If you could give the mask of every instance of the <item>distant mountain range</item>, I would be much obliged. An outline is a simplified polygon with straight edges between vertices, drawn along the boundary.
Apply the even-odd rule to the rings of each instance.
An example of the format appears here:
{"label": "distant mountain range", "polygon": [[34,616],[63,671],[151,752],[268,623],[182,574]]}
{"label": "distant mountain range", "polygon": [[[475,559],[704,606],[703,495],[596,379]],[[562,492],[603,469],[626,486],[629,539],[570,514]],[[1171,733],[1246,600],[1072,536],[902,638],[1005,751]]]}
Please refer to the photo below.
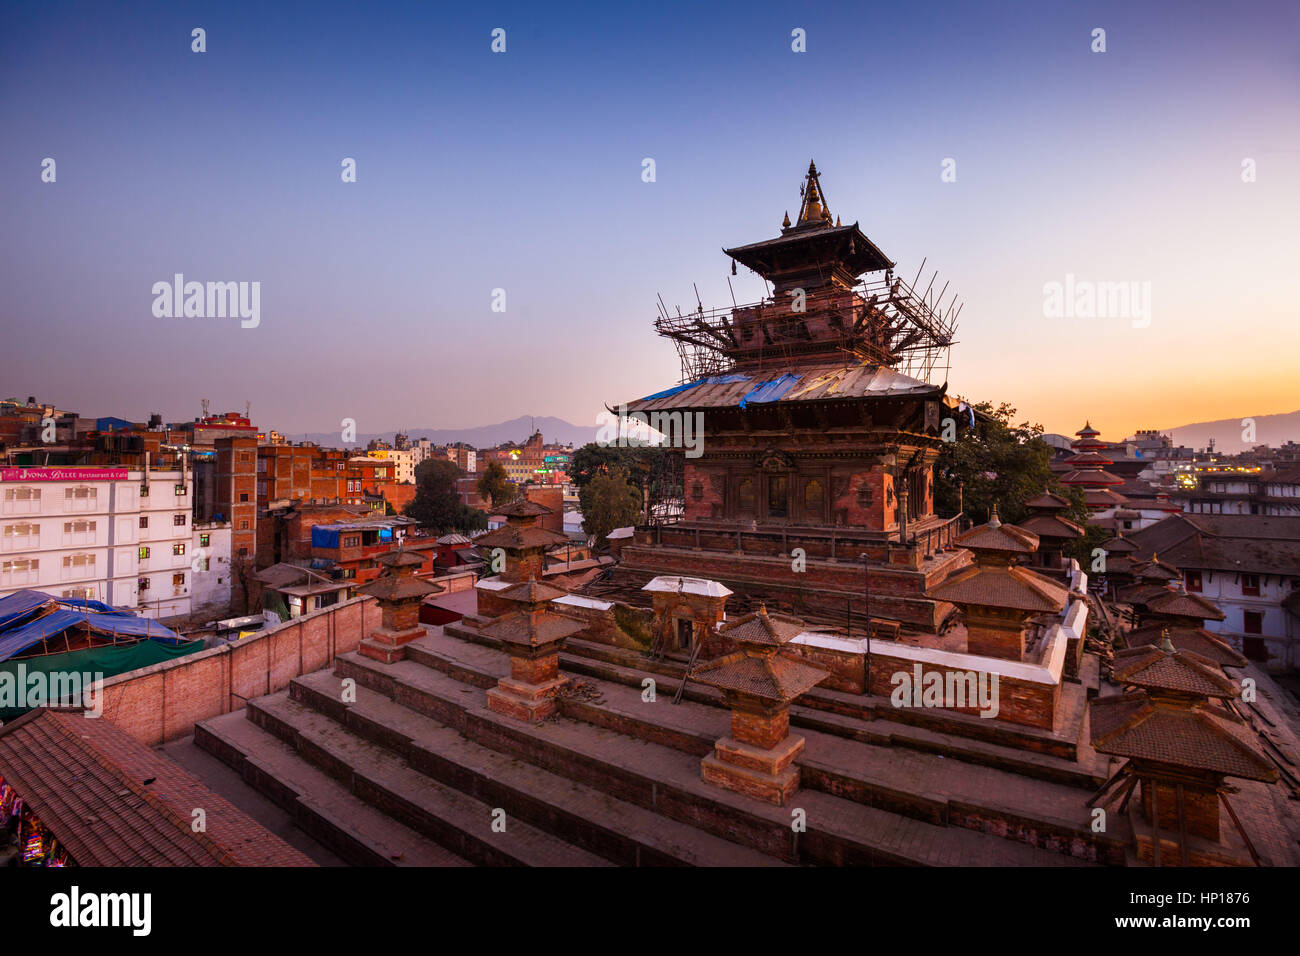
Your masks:
{"label": "distant mountain range", "polygon": [[[534,430],[541,431],[545,442],[572,443],[575,447],[595,441],[599,426],[578,426],[558,418],[546,416],[530,417],[522,416],[512,420],[490,425],[459,428],[406,428],[406,433],[412,441],[425,437],[438,446],[460,441],[465,442],[477,448],[487,448],[511,441],[522,443],[528,439]],[[325,447],[341,447],[340,431],[297,434],[286,436],[293,441],[311,441]],[[395,431],[359,433],[355,444],[365,447],[371,439],[393,440]]]}
{"label": "distant mountain range", "polygon": [[1232,418],[1159,429],[1161,433],[1172,435],[1174,444],[1196,449],[1206,448],[1211,438],[1215,440],[1215,450],[1230,454],[1248,450],[1257,445],[1266,444],[1275,448],[1284,444],[1289,440],[1300,440],[1300,410],[1287,413],[1254,416],[1254,442],[1243,441],[1243,418]]}

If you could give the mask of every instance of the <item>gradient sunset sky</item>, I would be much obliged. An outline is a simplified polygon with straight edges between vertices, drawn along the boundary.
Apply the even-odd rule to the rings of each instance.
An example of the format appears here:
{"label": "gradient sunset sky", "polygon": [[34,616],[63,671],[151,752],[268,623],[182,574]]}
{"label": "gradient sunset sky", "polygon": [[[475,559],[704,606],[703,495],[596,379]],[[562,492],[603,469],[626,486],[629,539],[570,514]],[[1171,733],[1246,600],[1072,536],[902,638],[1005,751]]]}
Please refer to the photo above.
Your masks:
{"label": "gradient sunset sky", "polygon": [[[480,425],[534,413],[594,425],[603,403],[631,400],[677,382],[675,350],[652,332],[656,292],[671,306],[728,304],[726,247],[774,237],[813,157],[833,215],[858,223],[910,279],[924,256],[965,300],[949,391],[1012,404],[1051,431],[1072,433],[1088,418],[1112,441],[1141,428],[1300,409],[1300,240],[1300,6],[1294,3],[692,4],[143,3],[5,4],[0,13],[0,395],[35,396],[87,415],[191,419],[207,397],[218,411],[251,405],[257,424],[289,433],[330,430],[353,417],[360,432]],[[261,326],[245,330],[233,319],[155,319],[151,287],[179,272],[196,281],[261,281]],[[1151,283],[1150,326],[1122,318],[1045,318],[1043,285],[1077,280]],[[763,283],[744,269],[733,281],[739,302],[760,298]],[[357,183],[340,181],[342,158],[356,158]],[[191,52],[192,28],[206,29],[207,53]],[[43,158],[56,159],[57,183],[41,182]],[[791,52],[792,29],[806,30],[807,53]],[[506,289],[507,312],[491,312],[492,289]],[[490,52],[495,27],[506,29],[507,52]],[[955,158],[957,182],[941,182],[941,163]],[[1096,27],[1106,29],[1106,53],[1090,52]],[[656,160],[656,182],[642,182],[642,158]],[[1256,182],[1242,182],[1244,159],[1254,159]]]}

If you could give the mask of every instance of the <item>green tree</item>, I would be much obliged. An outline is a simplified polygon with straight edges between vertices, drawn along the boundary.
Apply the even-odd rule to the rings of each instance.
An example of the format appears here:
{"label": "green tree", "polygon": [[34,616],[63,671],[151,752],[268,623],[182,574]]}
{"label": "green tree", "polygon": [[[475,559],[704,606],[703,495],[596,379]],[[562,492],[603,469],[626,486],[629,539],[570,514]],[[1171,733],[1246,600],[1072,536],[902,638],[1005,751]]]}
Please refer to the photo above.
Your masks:
{"label": "green tree", "polygon": [[[957,512],[959,503],[970,520],[976,524],[987,522],[995,501],[1002,521],[1012,523],[1022,520],[1029,514],[1023,502],[1047,490],[1071,500],[1072,506],[1064,516],[1082,524],[1088,520],[1080,489],[1068,489],[1059,485],[1050,467],[1052,448],[1042,439],[1043,425],[1027,422],[1015,423],[1017,410],[1007,402],[995,407],[989,402],[972,403],[976,416],[973,428],[962,415],[955,441],[944,443],[935,466],[935,500],[937,513],[951,515]],[[957,482],[961,481],[960,500]]]}
{"label": "green tree", "polygon": [[642,494],[629,480],[626,470],[620,467],[614,467],[607,472],[598,474],[591,478],[579,492],[580,504],[584,520],[583,527],[586,533],[602,539],[614,529],[634,524],[641,510]]}
{"label": "green tree", "polygon": [[485,470],[478,480],[477,487],[478,495],[495,507],[513,500],[517,493],[515,485],[509,481],[507,473],[503,465],[498,461],[493,460],[489,462]]}
{"label": "green tree", "polygon": [[416,495],[405,507],[404,514],[416,520],[423,526],[438,533],[453,531],[476,530],[486,526],[486,515],[463,504],[456,490],[456,483],[460,476],[460,469],[450,460],[430,458],[421,463],[415,468]]}
{"label": "green tree", "polygon": [[575,450],[569,465],[568,473],[579,492],[597,476],[610,474],[613,470],[622,469],[648,509],[651,502],[682,497],[681,458],[679,453],[661,446],[635,445],[628,447],[606,446],[595,443],[590,443]]}

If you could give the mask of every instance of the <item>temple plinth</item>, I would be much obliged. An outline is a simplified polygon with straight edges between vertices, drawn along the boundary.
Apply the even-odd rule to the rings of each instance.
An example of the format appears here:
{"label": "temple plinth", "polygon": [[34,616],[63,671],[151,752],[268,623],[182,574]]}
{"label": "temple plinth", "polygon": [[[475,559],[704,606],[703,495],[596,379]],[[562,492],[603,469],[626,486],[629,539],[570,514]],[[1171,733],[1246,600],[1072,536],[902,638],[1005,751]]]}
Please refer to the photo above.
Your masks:
{"label": "temple plinth", "polygon": [[557,710],[555,696],[568,681],[559,675],[558,654],[564,639],[583,630],[586,624],[559,615],[548,608],[549,602],[567,592],[531,579],[498,593],[497,598],[517,604],[520,609],[503,615],[481,629],[483,636],[499,641],[509,656],[511,675],[499,679],[497,687],[487,690],[487,702],[490,709],[508,716],[533,723],[541,722]]}
{"label": "temple plinth", "polygon": [[381,625],[358,645],[359,654],[389,664],[405,657],[404,645],[425,633],[419,622],[419,608],[425,597],[445,591],[441,586],[414,576],[415,570],[423,565],[423,560],[418,556],[400,549],[382,554],[377,560],[382,569],[379,577],[358,590],[377,599],[381,613]]}
{"label": "temple plinth", "polygon": [[1066,606],[1069,590],[1057,582],[1018,564],[1022,559],[1031,558],[1038,549],[1038,536],[1015,525],[1002,525],[995,506],[988,524],[975,527],[957,539],[957,545],[972,551],[974,564],[958,572],[930,591],[929,596],[961,606],[966,620],[968,653],[1011,660],[1024,660],[1027,632],[1032,617],[1046,613],[1057,614]]}
{"label": "temple plinth", "polygon": [[778,805],[783,805],[798,788],[800,775],[794,761],[805,746],[803,736],[789,736],[789,706],[792,701],[828,676],[828,671],[779,655],[780,647],[804,631],[803,621],[786,615],[769,615],[763,606],[756,612],[729,622],[718,630],[741,649],[716,661],[694,675],[695,681],[721,690],[731,711],[731,735],[716,740],[714,752],[702,759],[701,774],[704,781]]}

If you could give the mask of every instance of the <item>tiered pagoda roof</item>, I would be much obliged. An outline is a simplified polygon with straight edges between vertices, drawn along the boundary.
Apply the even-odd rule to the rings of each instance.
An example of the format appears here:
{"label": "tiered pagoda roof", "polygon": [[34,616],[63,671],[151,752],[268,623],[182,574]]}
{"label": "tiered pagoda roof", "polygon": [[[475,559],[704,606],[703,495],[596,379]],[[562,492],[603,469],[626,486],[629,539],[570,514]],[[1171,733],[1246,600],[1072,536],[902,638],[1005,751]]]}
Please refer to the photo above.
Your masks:
{"label": "tiered pagoda roof", "polygon": [[1266,782],[1277,780],[1277,772],[1269,761],[1256,750],[1247,729],[1238,722],[1200,706],[1182,707],[1159,704],[1140,691],[1119,697],[1100,698],[1093,701],[1090,709],[1091,745],[1100,753],[1143,761]]}
{"label": "tiered pagoda roof", "polygon": [[1160,645],[1153,644],[1127,648],[1114,652],[1113,673],[1116,682],[1157,692],[1203,698],[1230,699],[1240,696],[1240,685],[1228,677],[1211,660],[1177,649],[1165,634]]}
{"label": "tiered pagoda roof", "polygon": [[479,547],[515,549],[542,548],[563,543],[568,540],[563,534],[545,529],[539,526],[525,527],[509,524],[475,539],[475,545]]}
{"label": "tiered pagoda roof", "polygon": [[974,552],[975,563],[957,572],[926,593],[929,597],[958,604],[1016,609],[1028,612],[1060,612],[1068,602],[1068,589],[1055,581],[1015,563],[1022,557],[1038,551],[1038,535],[1014,525],[1002,525],[995,507],[988,523],[974,528],[956,539],[955,544]]}
{"label": "tiered pagoda roof", "polygon": [[769,615],[763,605],[757,611],[726,623],[718,630],[742,646],[740,651],[723,657],[696,671],[692,678],[698,682],[721,690],[771,703],[788,703],[820,682],[828,675],[825,670],[779,655],[778,649],[805,630],[804,623],[798,618],[781,614]]}
{"label": "tiered pagoda roof", "polygon": [[1129,631],[1124,635],[1126,643],[1132,648],[1147,645],[1160,645],[1167,638],[1179,652],[1192,653],[1226,667],[1246,667],[1248,660],[1237,652],[1226,642],[1202,627],[1176,624],[1151,624]]}

